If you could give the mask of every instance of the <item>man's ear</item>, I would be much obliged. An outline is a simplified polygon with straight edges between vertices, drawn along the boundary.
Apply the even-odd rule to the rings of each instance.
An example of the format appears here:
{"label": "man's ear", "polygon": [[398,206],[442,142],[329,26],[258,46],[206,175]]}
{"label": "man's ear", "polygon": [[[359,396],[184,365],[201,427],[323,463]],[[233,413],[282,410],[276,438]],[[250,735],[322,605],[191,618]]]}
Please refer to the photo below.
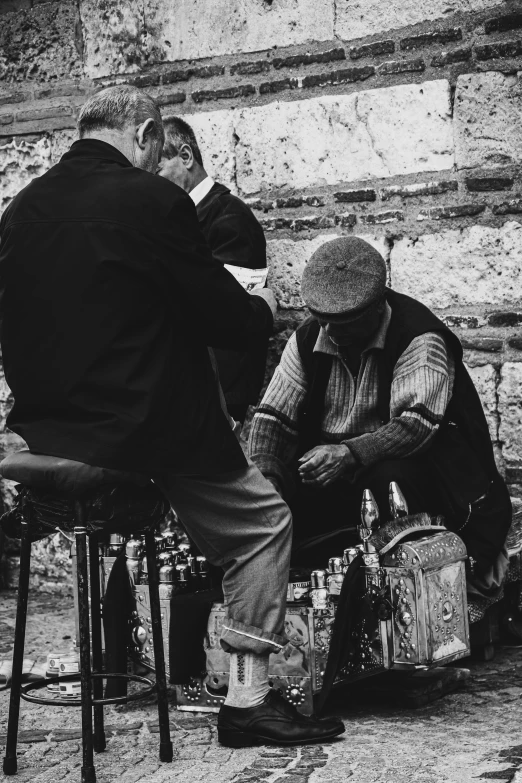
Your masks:
{"label": "man's ear", "polygon": [[136,140],[138,145],[141,149],[145,149],[146,145],[154,131],[156,127],[156,124],[153,118],[149,118],[139,125],[136,130]]}
{"label": "man's ear", "polygon": [[189,144],[185,144],[187,143],[181,145],[179,152],[179,156],[181,159],[184,165],[189,171],[193,168],[195,161],[192,150]]}

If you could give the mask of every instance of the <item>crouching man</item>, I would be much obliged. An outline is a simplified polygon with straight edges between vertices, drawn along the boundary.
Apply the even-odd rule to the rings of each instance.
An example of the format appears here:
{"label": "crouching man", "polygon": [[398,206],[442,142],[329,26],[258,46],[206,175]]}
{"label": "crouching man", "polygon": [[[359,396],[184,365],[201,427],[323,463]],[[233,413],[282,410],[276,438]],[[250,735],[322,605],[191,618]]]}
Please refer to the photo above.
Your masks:
{"label": "crouching man", "polygon": [[471,579],[483,595],[495,593],[507,565],[504,545],[511,518],[510,494],[496,468],[490,436],[480,400],[462,360],[462,348],[456,336],[420,302],[386,288],[386,262],[371,245],[359,238],[347,237],[326,242],[313,255],[303,273],[302,296],[312,314],[291,337],[254,419],[249,444],[251,458],[291,505],[294,515],[294,562],[322,568],[327,558],[353,544],[363,489],[371,488],[379,506],[381,523],[389,519],[388,500],[389,481],[398,481],[412,513],[424,511],[445,516],[447,525],[462,537],[468,548]]}

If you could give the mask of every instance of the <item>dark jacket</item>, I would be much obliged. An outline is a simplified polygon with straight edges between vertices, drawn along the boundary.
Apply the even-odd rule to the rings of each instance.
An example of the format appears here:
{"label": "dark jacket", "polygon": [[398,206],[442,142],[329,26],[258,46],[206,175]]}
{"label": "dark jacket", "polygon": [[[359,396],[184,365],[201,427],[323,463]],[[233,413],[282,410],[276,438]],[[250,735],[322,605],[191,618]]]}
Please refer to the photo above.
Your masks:
{"label": "dark jacket", "polygon": [[[425,452],[432,466],[433,480],[441,483],[451,500],[452,518],[447,520],[448,526],[460,534],[468,547],[468,551],[485,571],[504,545],[511,521],[511,504],[508,490],[496,467],[493,448],[486,419],[478,394],[463,362],[463,349],[455,334],[423,304],[403,294],[387,289],[386,298],[393,311],[379,368],[379,413],[384,425],[390,420],[390,396],[393,372],[396,363],[413,339],[428,332],[442,332],[455,361],[455,376],[452,394],[438,432],[428,445]],[[309,318],[297,329],[297,343],[305,371],[311,380],[309,395],[304,405],[300,423],[301,453],[317,443],[324,396],[331,368],[331,356],[313,352],[320,328],[315,318]],[[485,501],[473,503],[483,495],[487,495]]]}
{"label": "dark jacket", "polygon": [[[202,231],[211,249],[214,259],[224,264],[253,269],[262,269],[267,267],[266,252],[266,242],[262,228],[249,207],[220,183],[215,183],[210,191],[197,206],[197,213]],[[256,404],[263,384],[269,335],[257,335],[251,342],[247,351],[238,351],[217,349],[215,353],[218,365],[220,380],[227,405],[241,405]]]}
{"label": "dark jacket", "polygon": [[246,461],[221,408],[207,346],[242,349],[254,338],[270,333],[273,319],[268,305],[259,298],[248,295],[211,255],[200,231],[192,199],[173,183],[136,168],[113,146],[97,140],[81,140],[47,173],[31,182],[10,204],[0,220],[0,335],[6,378],[15,398],[7,425],[25,439],[30,449],[105,467],[145,472],[220,473],[243,467]]}

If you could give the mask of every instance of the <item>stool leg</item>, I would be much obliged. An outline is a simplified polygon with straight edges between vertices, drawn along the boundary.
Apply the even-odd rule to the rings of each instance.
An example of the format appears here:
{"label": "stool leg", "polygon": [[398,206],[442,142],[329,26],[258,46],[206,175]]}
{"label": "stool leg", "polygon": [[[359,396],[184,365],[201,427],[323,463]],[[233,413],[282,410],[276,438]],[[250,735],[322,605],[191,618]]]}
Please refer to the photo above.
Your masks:
{"label": "stool leg", "polygon": [[91,686],[91,677],[89,625],[88,575],[87,562],[87,533],[84,521],[84,509],[81,503],[76,502],[76,524],[74,531],[76,539],[79,613],[80,648],[81,701],[83,762],[81,770],[81,777],[82,783],[95,783],[96,777],[93,759],[92,705]]}
{"label": "stool leg", "polygon": [[160,737],[160,760],[164,762],[171,762],[173,758],[173,748],[170,736],[168,706],[166,676],[159,590],[159,580],[156,559],[156,547],[153,531],[148,531],[145,538],[152,623],[158,705],[158,710]]}
{"label": "stool leg", "polygon": [[20,691],[22,683],[22,677],[26,624],[31,552],[31,536],[28,522],[24,521],[22,524],[20,570],[16,618],[13,657],[11,690],[6,747],[6,752],[3,762],[3,771],[5,775],[14,775],[17,771],[17,741],[20,707]]}
{"label": "stool leg", "polygon": [[[90,572],[91,614],[93,673],[99,673],[103,672],[103,661],[101,627],[100,567],[99,560],[99,542],[96,534],[91,534],[89,538]],[[106,741],[104,727],[103,705],[94,705],[93,709],[94,721],[94,750],[99,753],[106,749]],[[100,700],[103,696],[103,681],[99,678],[93,678],[93,697]]]}

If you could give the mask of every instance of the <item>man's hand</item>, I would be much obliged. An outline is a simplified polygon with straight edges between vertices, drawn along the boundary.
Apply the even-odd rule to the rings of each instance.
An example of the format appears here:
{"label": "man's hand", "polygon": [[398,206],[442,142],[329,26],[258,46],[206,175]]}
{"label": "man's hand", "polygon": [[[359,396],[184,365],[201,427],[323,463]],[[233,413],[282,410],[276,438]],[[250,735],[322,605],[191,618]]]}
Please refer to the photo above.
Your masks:
{"label": "man's hand", "polygon": [[358,463],[346,444],[331,444],[314,447],[299,459],[299,475],[304,484],[321,487],[325,487],[352,469],[356,468]]}
{"label": "man's hand", "polygon": [[263,299],[269,306],[272,312],[273,319],[275,318],[277,310],[277,301],[274,294],[272,290],[268,288],[260,288],[252,291],[251,294],[253,296],[258,296]]}

